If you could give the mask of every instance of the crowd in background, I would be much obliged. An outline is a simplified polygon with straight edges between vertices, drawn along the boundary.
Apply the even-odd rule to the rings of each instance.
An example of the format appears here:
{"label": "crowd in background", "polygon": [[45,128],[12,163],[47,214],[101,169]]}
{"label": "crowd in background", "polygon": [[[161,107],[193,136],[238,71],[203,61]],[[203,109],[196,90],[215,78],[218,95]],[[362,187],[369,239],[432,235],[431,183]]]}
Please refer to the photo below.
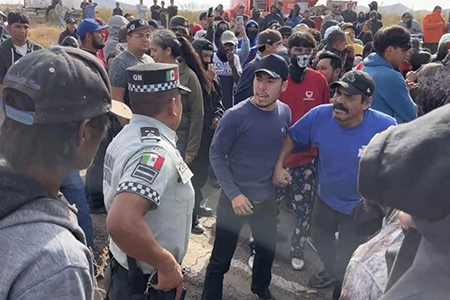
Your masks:
{"label": "crowd in background", "polygon": [[[370,11],[356,13],[353,1],[344,9],[334,3],[329,14],[319,17],[295,4],[288,16],[282,14],[283,1],[276,1],[264,18],[260,10],[240,5],[233,15],[221,5],[199,14],[198,20],[191,25],[172,0],[168,6],[155,0],[150,8],[141,1],[136,5],[137,15],[124,14],[119,2],[107,24],[95,17],[96,2],[83,0],[83,19],[79,21],[72,17],[65,18],[61,0],[55,8],[62,31],[58,44],[81,49],[95,56],[108,73],[112,98],[130,106],[129,79],[125,72],[130,67],[155,63],[178,65],[181,84],[192,92],[180,94],[183,107],[181,122],[177,130],[177,148],[194,175],[195,204],[191,232],[199,235],[205,231],[199,218],[212,215],[216,208],[207,207],[201,190],[210,177],[222,191],[217,212],[218,218],[213,252],[206,274],[203,299],[222,299],[223,277],[229,269],[241,227],[246,220],[251,224],[252,234],[248,264],[253,271],[252,291],[261,299],[275,299],[269,289],[277,238],[277,210],[286,208],[296,216],[291,240],[290,265],[294,270],[301,271],[310,259],[304,255],[307,243],[317,251],[325,267],[308,281],[312,288],[326,288],[334,284],[333,299],[447,299],[450,275],[442,267],[449,259],[447,193],[441,178],[448,174],[444,153],[437,148],[444,147],[448,123],[448,108],[437,109],[450,102],[450,35],[439,5],[419,23],[412,12],[405,12],[396,26],[385,27],[376,0],[369,5]],[[127,125],[127,120],[113,117],[111,127],[86,174],[86,185],[82,181],[78,170],[71,172],[60,189],[69,202],[78,205],[77,218],[90,248],[94,243],[89,213],[106,213],[102,185],[106,150],[110,142]],[[28,39],[30,24],[28,16],[12,11],[6,18],[5,39],[0,46],[0,83],[15,62],[42,47]],[[254,97],[276,101],[276,116],[251,102]],[[272,76],[268,79],[258,74],[262,70]],[[430,197],[434,197],[434,205],[427,206]],[[0,287],[7,282],[0,278]]]}

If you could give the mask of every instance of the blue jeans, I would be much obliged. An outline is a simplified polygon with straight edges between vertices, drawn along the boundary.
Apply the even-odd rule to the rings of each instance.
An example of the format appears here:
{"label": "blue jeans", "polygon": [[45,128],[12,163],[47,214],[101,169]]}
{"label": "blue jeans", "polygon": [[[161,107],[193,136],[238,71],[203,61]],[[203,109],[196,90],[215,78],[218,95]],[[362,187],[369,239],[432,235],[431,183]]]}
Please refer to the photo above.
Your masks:
{"label": "blue jeans", "polygon": [[65,16],[58,16],[59,23],[59,27],[62,29],[65,28],[64,17]]}
{"label": "blue jeans", "polygon": [[90,216],[85,193],[85,187],[81,177],[78,170],[73,170],[67,177],[62,184],[60,190],[63,194],[70,204],[75,204],[77,208],[78,212],[77,217],[79,225],[85,233],[87,246],[93,248],[93,242],[92,221]]}

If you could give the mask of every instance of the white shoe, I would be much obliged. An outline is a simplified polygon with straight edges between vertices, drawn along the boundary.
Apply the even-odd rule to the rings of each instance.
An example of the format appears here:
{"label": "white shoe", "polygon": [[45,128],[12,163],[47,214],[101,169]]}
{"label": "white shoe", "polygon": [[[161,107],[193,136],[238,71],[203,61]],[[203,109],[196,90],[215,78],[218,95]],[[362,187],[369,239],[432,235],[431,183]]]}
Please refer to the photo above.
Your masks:
{"label": "white shoe", "polygon": [[248,259],[248,262],[247,262],[250,269],[251,270],[253,270],[254,260],[255,255],[254,257],[254,255],[250,255]]}
{"label": "white shoe", "polygon": [[303,269],[304,265],[304,260],[303,260],[299,258],[292,258],[291,261],[291,265],[292,269],[297,270],[295,271],[299,271]]}

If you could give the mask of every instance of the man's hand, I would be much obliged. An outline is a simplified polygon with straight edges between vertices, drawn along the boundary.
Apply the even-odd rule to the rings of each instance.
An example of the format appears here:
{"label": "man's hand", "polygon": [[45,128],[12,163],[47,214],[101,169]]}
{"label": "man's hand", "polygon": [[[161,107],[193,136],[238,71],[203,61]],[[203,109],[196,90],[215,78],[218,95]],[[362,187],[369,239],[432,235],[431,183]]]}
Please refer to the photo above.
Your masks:
{"label": "man's hand", "polygon": [[414,82],[407,79],[406,78],[406,82],[408,90],[411,91],[417,89],[419,86],[419,84]]}
{"label": "man's hand", "polygon": [[217,128],[219,120],[221,120],[217,117],[214,117],[212,120],[211,126],[210,129],[215,130]]}
{"label": "man's hand", "polygon": [[213,26],[214,22],[214,17],[210,17],[208,18],[207,19],[207,25],[209,26]]}
{"label": "man's hand", "polygon": [[245,37],[247,36],[243,24],[237,23],[236,26],[237,31],[238,31],[240,36],[244,38]]}
{"label": "man's hand", "polygon": [[347,52],[347,57],[351,59],[353,59],[355,56],[355,51],[353,46],[352,45],[348,45],[346,50]]}
{"label": "man's hand", "polygon": [[250,201],[243,195],[239,195],[232,200],[233,211],[237,214],[235,215],[244,216],[253,214],[253,210],[252,212],[253,207]]}
{"label": "man's hand", "polygon": [[368,25],[367,24],[367,23],[368,22],[364,23],[362,31],[365,32],[370,32],[370,29]]}
{"label": "man's hand", "polygon": [[194,160],[194,157],[190,156],[187,154],[185,154],[185,161],[188,165],[189,164]]}
{"label": "man's hand", "polygon": [[212,64],[208,64],[208,68],[206,72],[208,77],[208,78],[212,78],[212,79],[216,77],[216,71],[213,65]]}
{"label": "man's hand", "polygon": [[158,271],[158,284],[152,287],[157,290],[168,291],[176,288],[176,294],[175,299],[180,300],[183,289],[183,277],[180,265],[175,261],[174,262],[173,266],[166,270],[160,269]]}
{"label": "man's hand", "polygon": [[402,228],[406,230],[410,228],[415,228],[415,224],[414,223],[411,215],[402,211],[400,211],[398,217],[401,224]]}
{"label": "man's hand", "polygon": [[287,169],[285,169],[281,166],[282,167],[275,167],[273,178],[273,184],[279,187],[285,187],[290,184],[292,183],[292,178]]}
{"label": "man's hand", "polygon": [[233,67],[234,65],[234,53],[232,51],[228,51],[227,53],[226,51],[226,56],[228,61],[230,65],[230,67]]}
{"label": "man's hand", "polygon": [[406,80],[408,80],[412,82],[416,82],[418,78],[417,72],[413,71],[409,71],[411,72],[408,72],[406,76]]}

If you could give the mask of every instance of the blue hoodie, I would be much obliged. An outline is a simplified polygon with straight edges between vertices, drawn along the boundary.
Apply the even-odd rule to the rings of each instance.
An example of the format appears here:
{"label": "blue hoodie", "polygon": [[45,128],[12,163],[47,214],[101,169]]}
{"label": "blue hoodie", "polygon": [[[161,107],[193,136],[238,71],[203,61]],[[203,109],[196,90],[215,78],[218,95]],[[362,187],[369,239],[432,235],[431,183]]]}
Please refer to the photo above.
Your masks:
{"label": "blue hoodie", "polygon": [[[250,40],[250,51],[247,57],[241,60],[242,63],[243,61],[242,66],[244,67],[251,61],[255,58],[257,51],[257,45],[258,35],[256,35],[256,37],[254,39]],[[253,25],[259,30],[259,26],[257,22],[251,19],[247,22],[246,27],[246,31],[247,37],[249,33],[248,28]],[[240,48],[241,42],[241,38],[239,41],[238,48]]]}
{"label": "blue hoodie", "polygon": [[416,118],[417,114],[417,106],[411,98],[405,81],[401,74],[397,71],[383,58],[375,53],[373,53],[363,60],[364,66],[363,71],[367,72],[375,81],[375,90],[372,102],[372,108],[387,114],[395,118],[398,124],[408,122]]}

